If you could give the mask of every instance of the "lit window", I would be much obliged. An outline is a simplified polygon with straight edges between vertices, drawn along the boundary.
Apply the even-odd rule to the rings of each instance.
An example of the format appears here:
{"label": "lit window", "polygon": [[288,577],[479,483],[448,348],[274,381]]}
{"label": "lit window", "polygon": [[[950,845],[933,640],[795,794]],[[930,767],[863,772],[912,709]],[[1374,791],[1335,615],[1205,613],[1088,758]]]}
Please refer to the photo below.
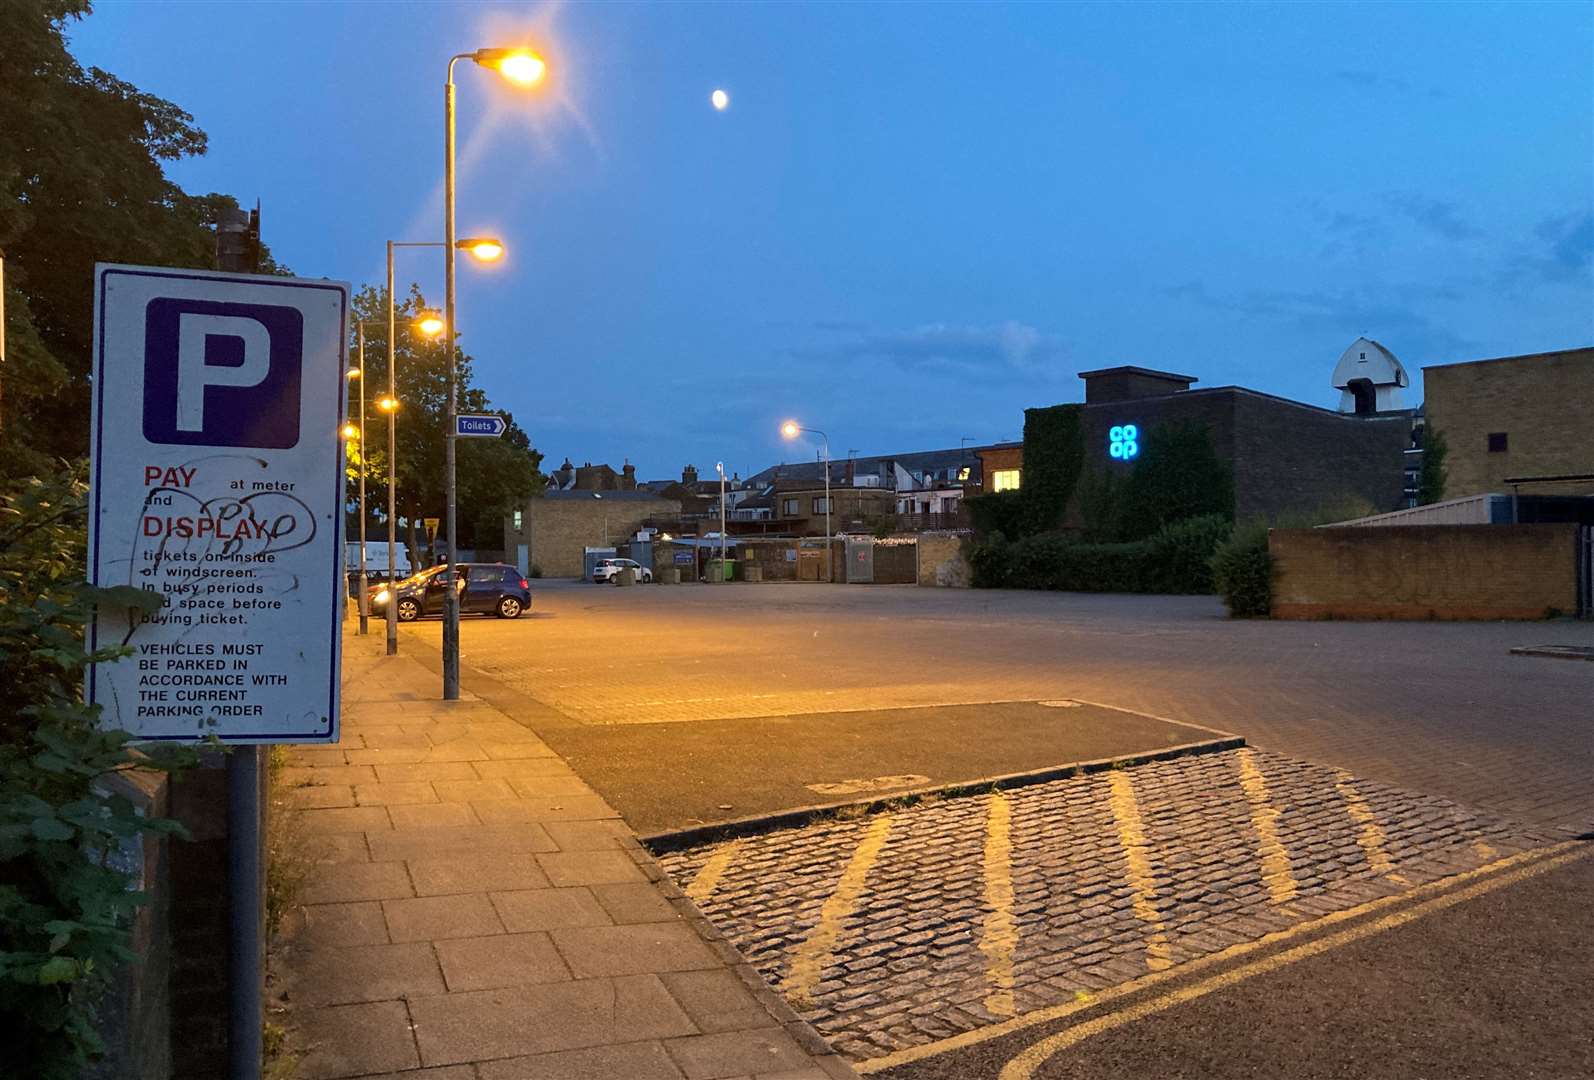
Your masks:
{"label": "lit window", "polygon": [[523,511],[516,509],[513,513],[513,529],[518,532],[522,530],[523,524]]}
{"label": "lit window", "polygon": [[1004,470],[994,470],[992,478],[992,491],[997,492],[1009,490],[1016,490],[1020,488],[1021,469],[1006,469]]}
{"label": "lit window", "polygon": [[959,469],[957,477],[958,481],[967,481],[970,477],[970,467],[966,466]]}

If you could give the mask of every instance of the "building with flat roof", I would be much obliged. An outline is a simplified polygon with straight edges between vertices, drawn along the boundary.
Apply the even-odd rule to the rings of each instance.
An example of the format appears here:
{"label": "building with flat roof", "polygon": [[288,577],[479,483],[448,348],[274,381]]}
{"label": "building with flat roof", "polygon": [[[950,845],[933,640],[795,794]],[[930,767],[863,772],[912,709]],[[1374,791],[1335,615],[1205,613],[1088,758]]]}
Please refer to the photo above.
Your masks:
{"label": "building with flat roof", "polygon": [[1550,478],[1594,475],[1594,345],[1579,348],[1423,367],[1427,432],[1443,435],[1446,448],[1446,498],[1512,491],[1560,495],[1594,494],[1594,481],[1563,481]]}

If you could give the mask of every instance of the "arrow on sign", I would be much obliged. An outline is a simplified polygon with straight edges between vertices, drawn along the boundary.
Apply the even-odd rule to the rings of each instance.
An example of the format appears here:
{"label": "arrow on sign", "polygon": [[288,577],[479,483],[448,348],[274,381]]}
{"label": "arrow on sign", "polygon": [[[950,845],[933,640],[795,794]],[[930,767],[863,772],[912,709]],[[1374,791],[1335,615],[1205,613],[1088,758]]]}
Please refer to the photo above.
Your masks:
{"label": "arrow on sign", "polygon": [[495,415],[457,415],[456,420],[456,435],[462,437],[485,437],[494,438],[502,436],[508,425],[502,417]]}

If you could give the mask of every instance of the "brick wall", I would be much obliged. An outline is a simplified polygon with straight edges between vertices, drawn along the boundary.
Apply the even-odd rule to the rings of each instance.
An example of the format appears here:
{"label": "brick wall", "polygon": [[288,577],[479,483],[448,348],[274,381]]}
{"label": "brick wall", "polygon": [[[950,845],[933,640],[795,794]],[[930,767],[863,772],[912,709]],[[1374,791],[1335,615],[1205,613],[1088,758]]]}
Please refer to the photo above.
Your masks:
{"label": "brick wall", "polygon": [[1361,528],[1274,529],[1268,538],[1275,568],[1273,615],[1278,618],[1501,619],[1539,619],[1552,610],[1567,614],[1576,613],[1576,525],[1438,525]]}
{"label": "brick wall", "polygon": [[527,544],[529,564],[537,566],[548,577],[580,577],[583,571],[583,550],[589,546],[614,546],[630,538],[643,523],[655,518],[677,516],[680,512],[680,501],[654,498],[564,498],[551,496],[529,500],[523,511],[522,528],[513,529],[511,518],[504,525],[506,560],[514,563],[518,545]]}
{"label": "brick wall", "polygon": [[969,567],[960,550],[967,534],[945,533],[923,533],[918,536],[917,554],[918,562],[917,580],[920,586],[969,587]]}
{"label": "brick wall", "polygon": [[[1446,498],[1510,490],[1502,483],[1506,477],[1594,473],[1594,425],[1589,424],[1589,404],[1594,401],[1594,347],[1564,351],[1424,368],[1426,419],[1429,429],[1444,434],[1448,448]],[[1594,493],[1594,484],[1522,489],[1557,494]],[[1489,452],[1487,439],[1492,432],[1506,435],[1506,450]]]}

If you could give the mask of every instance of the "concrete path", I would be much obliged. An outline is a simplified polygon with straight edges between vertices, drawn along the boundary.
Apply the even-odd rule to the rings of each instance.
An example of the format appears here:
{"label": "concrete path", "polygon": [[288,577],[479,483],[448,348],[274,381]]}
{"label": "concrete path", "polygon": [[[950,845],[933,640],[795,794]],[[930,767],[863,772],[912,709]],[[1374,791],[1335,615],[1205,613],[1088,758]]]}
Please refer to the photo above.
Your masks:
{"label": "concrete path", "polygon": [[473,695],[444,704],[437,677],[410,656],[386,657],[379,634],[345,638],[343,739],[337,746],[296,749],[278,776],[296,813],[297,845],[317,858],[282,943],[274,971],[273,1004],[285,1006],[302,1080],[410,1076],[420,1080],[498,1080],[625,1077],[629,1080],[700,1080],[741,1077],[819,1080],[855,1075],[710,925],[642,849],[616,812],[531,731]]}

